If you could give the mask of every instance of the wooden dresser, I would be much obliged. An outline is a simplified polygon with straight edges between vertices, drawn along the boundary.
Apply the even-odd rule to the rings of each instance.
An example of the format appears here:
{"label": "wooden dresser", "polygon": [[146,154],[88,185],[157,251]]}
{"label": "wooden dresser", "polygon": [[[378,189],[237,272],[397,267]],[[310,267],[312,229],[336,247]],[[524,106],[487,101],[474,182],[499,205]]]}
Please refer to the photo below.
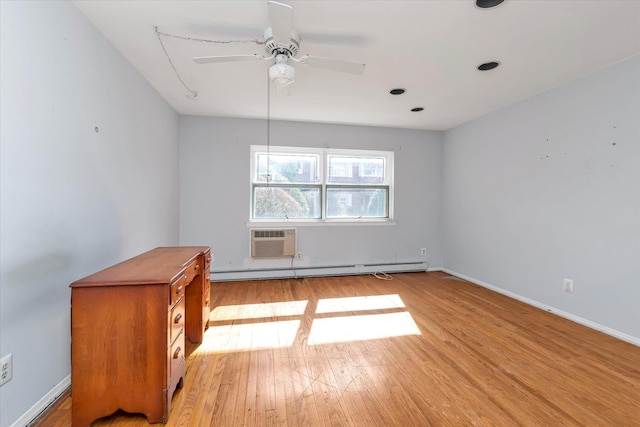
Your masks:
{"label": "wooden dresser", "polygon": [[209,247],[161,247],[142,254],[77,281],[71,284],[71,361],[72,423],[74,427],[87,426],[97,419],[111,414],[120,409],[127,412],[144,414],[150,423],[167,422],[171,401],[175,389],[182,386],[185,369],[185,334],[192,342],[201,343],[209,318],[210,284],[209,275],[211,255]]}

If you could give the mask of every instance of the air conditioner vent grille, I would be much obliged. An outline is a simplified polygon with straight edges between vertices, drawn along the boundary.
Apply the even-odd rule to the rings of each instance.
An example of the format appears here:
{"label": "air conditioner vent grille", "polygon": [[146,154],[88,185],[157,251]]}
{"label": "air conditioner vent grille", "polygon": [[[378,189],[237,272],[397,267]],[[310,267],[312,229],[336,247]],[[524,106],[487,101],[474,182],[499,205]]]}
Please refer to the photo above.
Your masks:
{"label": "air conditioner vent grille", "polygon": [[285,234],[284,230],[254,230],[254,238],[284,238]]}

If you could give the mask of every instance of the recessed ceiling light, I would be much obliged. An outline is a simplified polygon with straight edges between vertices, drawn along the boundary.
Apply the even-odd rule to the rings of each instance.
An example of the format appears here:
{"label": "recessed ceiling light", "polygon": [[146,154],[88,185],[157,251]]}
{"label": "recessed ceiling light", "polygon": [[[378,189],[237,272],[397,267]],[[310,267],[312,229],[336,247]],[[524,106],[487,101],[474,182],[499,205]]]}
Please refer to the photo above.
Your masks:
{"label": "recessed ceiling light", "polygon": [[499,5],[505,1],[503,0],[476,0],[476,5],[480,8],[491,8]]}
{"label": "recessed ceiling light", "polygon": [[487,71],[495,68],[499,66],[500,64],[499,62],[494,61],[490,62],[484,63],[477,67],[478,70],[483,71]]}
{"label": "recessed ceiling light", "polygon": [[412,108],[411,111],[414,112],[419,112],[424,110],[424,108],[422,107],[414,107],[416,108]]}
{"label": "recessed ceiling light", "polygon": [[397,89],[392,89],[390,92],[390,94],[395,95],[400,95],[404,93],[405,93],[405,89],[399,88],[395,88]]}

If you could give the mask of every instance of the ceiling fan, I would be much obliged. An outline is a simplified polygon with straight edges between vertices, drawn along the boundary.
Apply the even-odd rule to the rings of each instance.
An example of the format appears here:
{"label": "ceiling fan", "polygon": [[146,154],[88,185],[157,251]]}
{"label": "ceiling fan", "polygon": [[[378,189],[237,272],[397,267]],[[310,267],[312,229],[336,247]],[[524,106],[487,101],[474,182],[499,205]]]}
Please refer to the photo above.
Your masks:
{"label": "ceiling fan", "polygon": [[265,50],[269,56],[261,56],[254,54],[217,56],[193,57],[194,62],[201,64],[265,60],[274,60],[274,64],[269,69],[269,79],[279,87],[289,86],[295,81],[296,69],[287,63],[292,61],[306,65],[324,68],[354,74],[363,74],[366,65],[358,63],[335,59],[306,55],[296,59],[299,49],[301,37],[293,28],[293,10],[291,6],[273,1],[268,1],[269,20],[272,27],[265,30],[264,35]]}

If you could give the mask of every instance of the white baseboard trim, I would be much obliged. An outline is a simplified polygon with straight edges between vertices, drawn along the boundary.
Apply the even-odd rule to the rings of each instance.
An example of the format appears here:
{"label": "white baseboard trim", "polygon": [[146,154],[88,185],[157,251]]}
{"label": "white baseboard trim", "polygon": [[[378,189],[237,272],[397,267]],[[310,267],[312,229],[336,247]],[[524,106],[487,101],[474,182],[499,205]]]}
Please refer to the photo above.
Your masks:
{"label": "white baseboard trim", "polygon": [[512,292],[454,271],[443,267],[441,270],[446,273],[460,278],[509,297],[559,316],[606,334],[640,347],[640,338],[632,336],[589,320],[564,311]]}
{"label": "white baseboard trim", "polygon": [[12,424],[11,427],[26,427],[31,423],[53,403],[71,386],[71,376],[68,375],[35,404],[25,413]]}

